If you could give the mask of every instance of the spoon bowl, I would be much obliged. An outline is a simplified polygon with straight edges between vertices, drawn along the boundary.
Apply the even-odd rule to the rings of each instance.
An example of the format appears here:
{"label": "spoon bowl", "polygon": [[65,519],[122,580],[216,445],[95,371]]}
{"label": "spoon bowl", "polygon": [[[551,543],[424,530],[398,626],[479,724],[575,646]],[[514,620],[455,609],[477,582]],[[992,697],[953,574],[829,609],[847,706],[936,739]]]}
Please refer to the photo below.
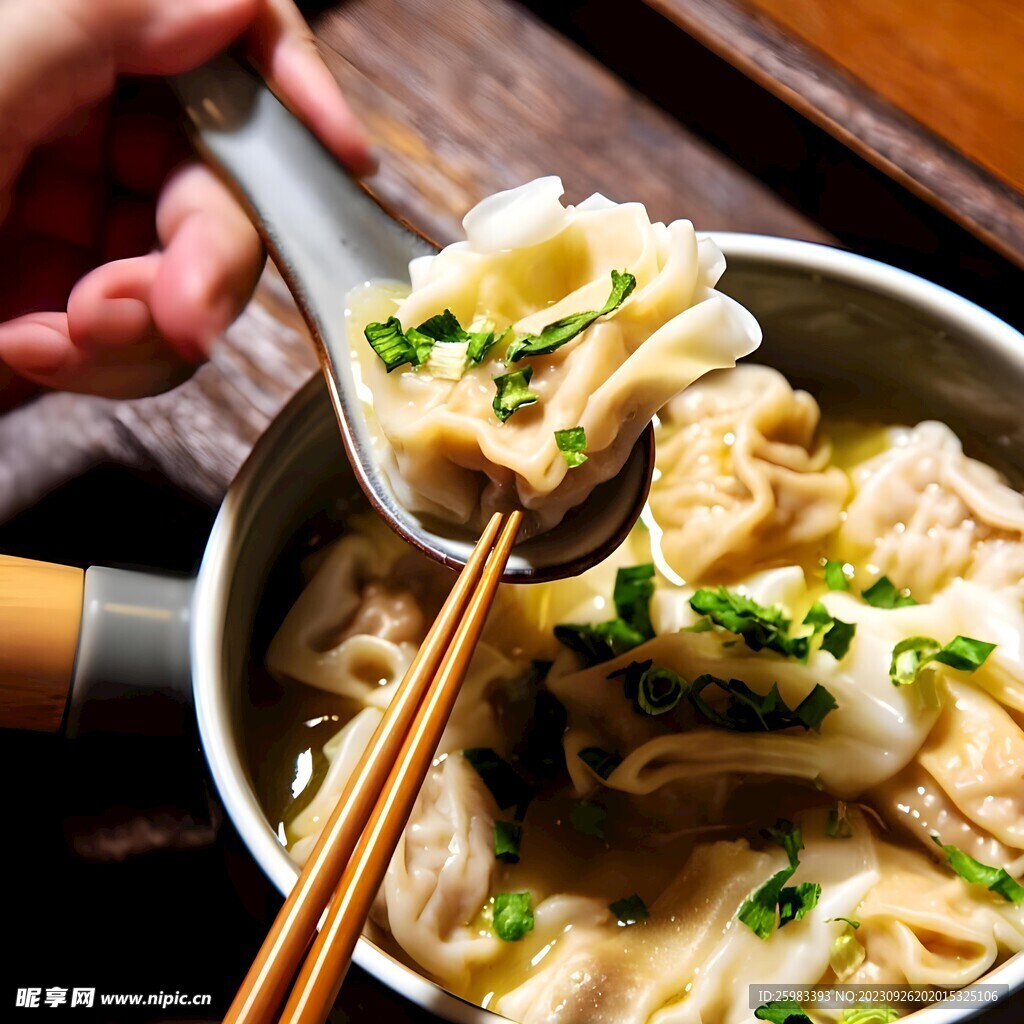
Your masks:
{"label": "spoon bowl", "polygon": [[[344,444],[359,484],[373,507],[399,535],[437,561],[456,569],[463,567],[477,539],[466,529],[423,519],[400,504],[384,471],[373,458],[370,432],[357,391],[343,305],[348,291],[371,280],[406,280],[410,260],[437,252],[437,247],[388,213],[352,178],[254,74],[230,58],[222,58],[170,80],[186,112],[198,153],[219,173],[242,202],[297,303],[317,345]],[[606,557],[621,544],[644,508],[654,466],[653,428],[648,424],[619,474],[595,488],[585,503],[573,511],[554,529],[516,545],[502,579],[508,582],[538,582],[576,575]]]}

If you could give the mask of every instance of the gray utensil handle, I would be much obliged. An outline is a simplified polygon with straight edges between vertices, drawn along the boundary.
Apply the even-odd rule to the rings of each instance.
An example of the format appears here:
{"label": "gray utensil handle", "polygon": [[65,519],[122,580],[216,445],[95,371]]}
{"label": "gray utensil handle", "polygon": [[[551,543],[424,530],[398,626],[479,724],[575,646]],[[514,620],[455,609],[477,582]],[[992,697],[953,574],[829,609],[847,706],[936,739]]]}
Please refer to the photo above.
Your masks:
{"label": "gray utensil handle", "polygon": [[125,731],[151,735],[166,735],[180,732],[191,713],[192,695],[189,650],[191,600],[194,580],[104,567],[91,567],[85,575],[81,630],[66,723],[68,736],[95,731]]}

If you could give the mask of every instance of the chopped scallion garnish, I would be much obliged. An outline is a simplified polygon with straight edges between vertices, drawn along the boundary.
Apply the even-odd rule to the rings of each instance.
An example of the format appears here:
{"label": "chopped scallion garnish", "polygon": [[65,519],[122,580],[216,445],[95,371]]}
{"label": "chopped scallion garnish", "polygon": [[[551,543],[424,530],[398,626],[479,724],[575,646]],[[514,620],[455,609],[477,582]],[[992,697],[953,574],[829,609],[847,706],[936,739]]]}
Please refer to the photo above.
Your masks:
{"label": "chopped scallion garnish", "polygon": [[532,367],[525,368],[500,375],[493,378],[496,389],[496,394],[491,405],[497,418],[503,423],[520,408],[536,403],[540,396],[529,390],[528,386],[533,372]]}
{"label": "chopped scallion garnish", "polygon": [[555,431],[554,435],[557,446],[569,468],[577,467],[587,460],[588,456],[584,453],[587,443],[585,431],[581,425],[573,428]]}
{"label": "chopped scallion garnish", "polygon": [[632,274],[612,270],[612,289],[608,299],[601,309],[569,315],[547,325],[536,335],[528,335],[511,342],[504,361],[509,365],[527,356],[545,355],[555,351],[587,329],[594,321],[617,310],[635,288],[636,280]]}

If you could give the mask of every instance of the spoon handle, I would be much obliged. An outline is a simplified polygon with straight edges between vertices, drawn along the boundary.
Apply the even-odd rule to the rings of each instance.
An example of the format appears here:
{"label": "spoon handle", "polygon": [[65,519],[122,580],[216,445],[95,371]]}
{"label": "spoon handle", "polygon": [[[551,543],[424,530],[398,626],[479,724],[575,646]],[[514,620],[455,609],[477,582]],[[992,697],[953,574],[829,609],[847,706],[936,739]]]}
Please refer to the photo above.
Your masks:
{"label": "spoon handle", "polygon": [[370,280],[407,280],[409,260],[437,251],[383,210],[358,183],[249,69],[230,57],[221,57],[169,80],[190,121],[194,144],[206,163],[210,163],[242,201],[303,314],[319,348],[345,444],[364,488],[381,489],[381,482],[365,478],[378,475],[367,456],[370,446],[362,413],[348,408],[356,393],[344,306],[348,290]]}

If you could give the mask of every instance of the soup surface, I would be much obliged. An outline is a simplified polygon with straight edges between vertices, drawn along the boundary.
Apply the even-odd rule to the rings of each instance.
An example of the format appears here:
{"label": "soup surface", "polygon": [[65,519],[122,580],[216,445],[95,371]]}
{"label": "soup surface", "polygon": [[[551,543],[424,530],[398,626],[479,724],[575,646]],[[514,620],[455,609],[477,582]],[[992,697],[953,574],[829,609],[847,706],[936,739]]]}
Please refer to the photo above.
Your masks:
{"label": "soup surface", "polygon": [[[521,1021],[747,1021],[749,983],[857,982],[968,983],[1024,946],[1024,914],[1014,882],[1024,867],[1024,499],[960,450],[955,437],[937,422],[895,427],[819,420],[816,403],[769,368],[747,365],[706,376],[660,413],[657,471],[646,516],[615,556],[575,580],[502,589],[465,687],[374,912],[375,937],[399,956],[459,994]],[[404,546],[352,499],[344,500],[331,527],[317,524],[301,569],[307,582],[267,652],[268,674],[256,677],[250,734],[263,802],[292,856],[301,863],[452,581],[448,573]],[[791,876],[786,840],[795,829],[802,843]]]}
{"label": "soup surface", "polygon": [[[412,270],[413,288],[372,285],[349,296],[350,337],[377,448],[406,502],[471,526],[493,508],[525,507],[542,530],[614,471],[620,437],[625,451],[656,409],[657,469],[643,518],[614,556],[573,580],[501,589],[455,709],[371,915],[371,937],[449,990],[525,1024],[737,1024],[759,1018],[883,1022],[911,1011],[912,1003],[857,1018],[856,1011],[750,1005],[750,985],[919,984],[961,988],[1024,947],[1024,499],[995,470],[965,455],[955,434],[940,422],[895,425],[834,418],[773,368],[734,361],[757,342],[746,318],[713,290],[723,265],[686,224],[651,225],[637,208],[589,201],[568,216],[546,184],[524,206],[493,209],[448,260]],[[454,578],[400,541],[349,494],[298,538],[268,588],[272,641],[253,666],[248,729],[252,768],[268,816],[294,860],[303,863]],[[554,349],[529,355],[545,384],[504,419],[493,371],[514,367],[516,350],[556,327],[553,309],[584,326]],[[607,269],[620,261],[637,276],[627,295],[618,269],[606,310]],[[464,337],[430,321],[451,306]],[[484,361],[501,332],[502,366]]]}

